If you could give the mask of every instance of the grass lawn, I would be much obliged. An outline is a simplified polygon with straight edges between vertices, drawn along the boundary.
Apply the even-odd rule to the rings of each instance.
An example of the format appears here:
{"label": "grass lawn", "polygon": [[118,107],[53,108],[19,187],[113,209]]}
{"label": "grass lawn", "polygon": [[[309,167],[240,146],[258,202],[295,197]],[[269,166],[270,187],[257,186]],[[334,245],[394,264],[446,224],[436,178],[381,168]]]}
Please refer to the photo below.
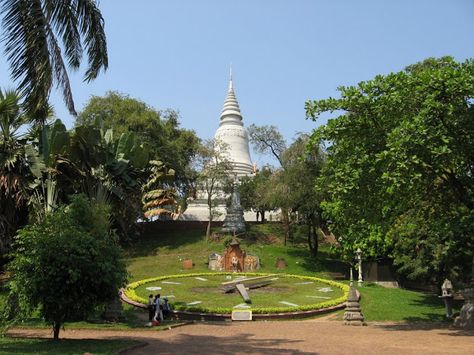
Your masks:
{"label": "grass lawn", "polygon": [[[183,259],[192,259],[194,264],[193,272],[208,272],[208,256],[213,252],[224,254],[225,249],[222,242],[207,242],[204,233],[204,228],[203,231],[190,230],[177,232],[155,232],[146,234],[138,241],[126,249],[128,268],[131,275],[130,282],[163,275],[172,274],[189,273],[189,270],[183,270]],[[242,240],[241,248],[249,254],[257,255],[260,259],[261,268],[257,271],[267,273],[281,273],[305,275],[326,278],[330,278],[330,273],[336,272],[341,273],[348,272],[347,267],[344,263],[330,258],[327,246],[321,246],[318,258],[311,258],[304,244],[295,244],[288,246],[281,245],[282,231],[280,226],[275,224],[267,224],[263,225],[252,225],[250,231],[250,238]],[[286,269],[276,269],[275,264],[276,260],[281,257],[285,259],[288,265]],[[264,234],[263,241],[273,242],[273,244],[264,244],[253,236]]]}
{"label": "grass lawn", "polygon": [[140,343],[141,342],[130,340],[58,340],[58,341],[42,339],[16,338],[6,337],[0,337],[0,354],[37,354],[55,354],[70,355],[74,354],[81,355],[87,352],[97,355],[102,354],[112,354],[116,353],[120,350]]}
{"label": "grass lawn", "polygon": [[[445,321],[445,311],[442,300],[435,295],[431,295],[403,289],[388,289],[370,283],[358,289],[362,294],[361,302],[361,306],[363,313],[368,321],[406,321],[410,322],[427,321],[431,321],[440,322]],[[459,312],[462,305],[460,302],[454,302],[454,312]]]}

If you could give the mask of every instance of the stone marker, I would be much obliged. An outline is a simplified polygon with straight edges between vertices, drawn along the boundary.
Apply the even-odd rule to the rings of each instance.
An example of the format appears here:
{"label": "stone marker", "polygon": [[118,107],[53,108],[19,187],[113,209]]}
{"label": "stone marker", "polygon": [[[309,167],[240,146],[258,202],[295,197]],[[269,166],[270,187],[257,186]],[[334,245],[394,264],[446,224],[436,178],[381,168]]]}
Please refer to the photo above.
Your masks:
{"label": "stone marker", "polygon": [[367,325],[364,321],[364,317],[361,311],[361,308],[359,303],[357,293],[351,282],[348,300],[346,304],[346,308],[343,319],[344,320],[344,324],[349,325]]}
{"label": "stone marker", "polygon": [[251,321],[252,319],[252,311],[250,310],[233,310],[232,313],[232,320],[235,321]]}
{"label": "stone marker", "polygon": [[276,268],[279,269],[285,269],[287,267],[287,263],[286,263],[285,259],[281,258],[277,258],[275,265]]}
{"label": "stone marker", "polygon": [[200,277],[196,277],[194,278],[200,281],[209,281],[207,279]]}
{"label": "stone marker", "polygon": [[182,284],[179,282],[165,281],[162,281],[163,284],[167,284],[178,285]]}
{"label": "stone marker", "polygon": [[210,270],[217,271],[222,271],[224,268],[223,262],[224,262],[223,256],[217,253],[213,253],[209,255],[208,260],[208,267]]}
{"label": "stone marker", "polygon": [[187,259],[183,261],[183,268],[186,269],[192,269],[193,267],[193,261],[191,259]]}

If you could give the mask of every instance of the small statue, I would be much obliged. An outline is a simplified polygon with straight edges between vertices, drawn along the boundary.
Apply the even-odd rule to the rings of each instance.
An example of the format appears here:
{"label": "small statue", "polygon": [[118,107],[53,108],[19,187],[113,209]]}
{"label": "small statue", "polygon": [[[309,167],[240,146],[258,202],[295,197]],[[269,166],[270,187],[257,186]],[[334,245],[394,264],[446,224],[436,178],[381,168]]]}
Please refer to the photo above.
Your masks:
{"label": "small statue", "polygon": [[236,256],[232,256],[231,263],[232,267],[232,271],[234,272],[238,272],[238,267],[239,261],[237,257]]}

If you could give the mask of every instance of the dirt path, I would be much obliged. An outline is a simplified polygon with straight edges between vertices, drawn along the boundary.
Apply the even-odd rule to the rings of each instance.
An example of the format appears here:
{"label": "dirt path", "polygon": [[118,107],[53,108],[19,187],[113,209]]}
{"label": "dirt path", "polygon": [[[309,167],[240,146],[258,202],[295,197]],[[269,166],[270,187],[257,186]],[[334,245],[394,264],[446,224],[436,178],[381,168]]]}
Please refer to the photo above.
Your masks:
{"label": "dirt path", "polygon": [[[62,338],[90,338],[103,339],[126,338],[136,339],[147,342],[146,346],[126,352],[125,354],[270,354],[438,354],[474,354],[474,332],[466,332],[447,328],[441,325],[380,323],[372,323],[365,327],[345,326],[339,321],[331,321],[324,318],[304,321],[279,321],[236,323],[199,323],[180,327],[165,331],[122,331],[68,330],[60,332]],[[31,329],[26,330],[14,329],[8,333],[13,336],[50,337],[50,331]]]}

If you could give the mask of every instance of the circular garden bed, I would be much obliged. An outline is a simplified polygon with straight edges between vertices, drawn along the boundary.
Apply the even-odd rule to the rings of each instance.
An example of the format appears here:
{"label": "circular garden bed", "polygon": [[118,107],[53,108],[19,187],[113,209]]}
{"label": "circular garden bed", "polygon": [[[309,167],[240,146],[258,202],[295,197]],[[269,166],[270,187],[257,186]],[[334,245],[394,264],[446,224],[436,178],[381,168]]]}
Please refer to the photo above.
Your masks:
{"label": "circular garden bed", "polygon": [[[183,318],[193,318],[192,315],[199,315],[199,318],[228,318],[233,310],[239,310],[246,309],[251,310],[255,318],[269,317],[270,318],[307,316],[343,307],[348,295],[348,285],[328,280],[307,276],[280,274],[248,273],[190,273],[192,274],[169,275],[142,280],[129,284],[123,292],[122,299],[127,302],[139,307],[146,307],[148,295],[160,293],[162,298],[167,297],[174,311],[175,316]],[[262,287],[249,290],[251,302],[246,305],[238,291],[226,293],[220,289],[221,283],[259,276],[267,276],[271,278],[271,283]]]}

